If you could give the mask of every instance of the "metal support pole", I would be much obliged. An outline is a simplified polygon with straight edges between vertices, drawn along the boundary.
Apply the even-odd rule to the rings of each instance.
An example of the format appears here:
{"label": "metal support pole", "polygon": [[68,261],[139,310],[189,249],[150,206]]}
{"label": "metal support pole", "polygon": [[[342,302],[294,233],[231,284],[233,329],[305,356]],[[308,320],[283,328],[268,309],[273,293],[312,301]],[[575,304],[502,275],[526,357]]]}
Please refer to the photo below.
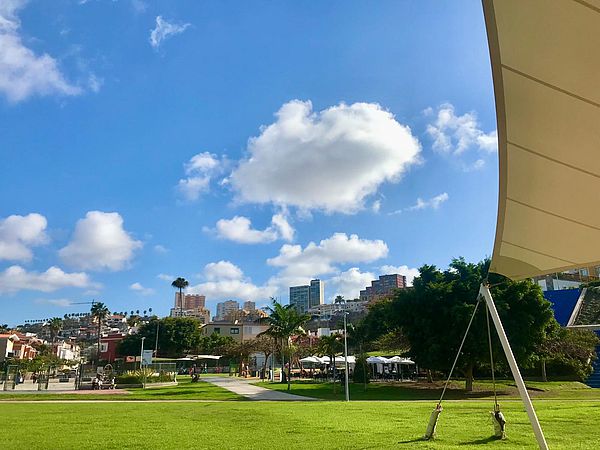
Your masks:
{"label": "metal support pole", "polygon": [[482,284],[480,288],[480,295],[485,299],[487,307],[498,334],[501,343],[519,392],[521,398],[523,402],[540,449],[547,450],[549,449],[532,403],[521,375],[499,316],[489,288],[486,284]]}

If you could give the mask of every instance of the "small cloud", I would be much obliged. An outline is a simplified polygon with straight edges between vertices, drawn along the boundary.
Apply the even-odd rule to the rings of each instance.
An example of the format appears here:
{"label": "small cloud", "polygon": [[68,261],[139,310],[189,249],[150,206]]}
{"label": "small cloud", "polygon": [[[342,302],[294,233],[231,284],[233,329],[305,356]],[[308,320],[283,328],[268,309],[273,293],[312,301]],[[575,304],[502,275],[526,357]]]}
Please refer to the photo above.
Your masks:
{"label": "small cloud", "polygon": [[224,169],[226,162],[223,157],[220,161],[216,155],[207,152],[203,152],[193,156],[184,166],[186,178],[180,179],[177,187],[182,196],[189,201],[194,201],[198,199],[201,193],[208,192],[211,180]]}
{"label": "small cloud", "polygon": [[406,211],[411,211],[427,209],[432,209],[436,210],[445,202],[449,199],[449,195],[445,192],[438,195],[428,200],[424,200],[420,198],[417,199],[416,204],[406,209]]}
{"label": "small cloud", "polygon": [[99,92],[104,82],[103,78],[99,78],[94,74],[93,73],[89,75],[88,80],[88,85],[91,91],[95,93]]}
{"label": "small cloud", "polygon": [[55,306],[64,307],[68,307],[72,305],[74,303],[69,299],[64,298],[54,299],[44,299],[40,298],[35,300],[36,305],[37,304],[50,304]]}
{"label": "small cloud", "polygon": [[379,213],[381,206],[381,201],[379,200],[375,200],[377,201],[374,201],[371,208],[374,213]]}
{"label": "small cloud", "polygon": [[129,286],[130,290],[134,291],[142,295],[151,295],[155,293],[154,289],[150,288],[146,288],[139,283],[140,282],[135,282]]}
{"label": "small cloud", "polygon": [[153,249],[156,253],[163,254],[169,252],[169,250],[165,247],[162,245],[158,244],[154,246]]}
{"label": "small cloud", "polygon": [[[427,126],[427,133],[433,140],[433,149],[442,153],[455,155],[459,155],[470,149],[475,149],[488,153],[497,152],[498,140],[496,129],[486,134],[481,128],[475,112],[466,113],[462,115],[456,115],[454,106],[448,102],[440,106],[434,121]],[[433,112],[432,108],[428,108],[423,112],[427,116],[431,116]]]}
{"label": "small cloud", "polygon": [[156,26],[151,32],[149,40],[151,45],[154,49],[158,49],[162,42],[171,37],[184,32],[190,25],[189,23],[185,23],[181,24],[168,22],[160,15],[156,17]]}
{"label": "small cloud", "polygon": [[172,275],[162,273],[157,275],[157,277],[161,280],[171,282],[176,279],[176,277]]}
{"label": "small cloud", "polygon": [[257,230],[253,228],[250,219],[243,216],[236,216],[231,219],[220,219],[216,225],[216,232],[218,237],[240,243],[245,244],[269,243],[281,239],[288,241],[292,241],[294,237],[295,231],[288,221],[285,213],[279,213],[272,217],[271,225],[264,230]]}

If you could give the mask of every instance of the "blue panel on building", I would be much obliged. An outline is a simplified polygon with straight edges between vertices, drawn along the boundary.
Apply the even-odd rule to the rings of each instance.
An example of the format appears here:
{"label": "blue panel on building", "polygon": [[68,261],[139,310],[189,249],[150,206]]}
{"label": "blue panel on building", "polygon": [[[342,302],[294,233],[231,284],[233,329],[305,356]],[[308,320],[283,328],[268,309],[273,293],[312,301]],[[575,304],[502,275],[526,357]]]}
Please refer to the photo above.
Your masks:
{"label": "blue panel on building", "polygon": [[555,317],[561,326],[566,326],[574,308],[580,295],[581,291],[580,289],[567,289],[563,290],[544,291],[544,297],[552,303],[552,307],[554,311]]}

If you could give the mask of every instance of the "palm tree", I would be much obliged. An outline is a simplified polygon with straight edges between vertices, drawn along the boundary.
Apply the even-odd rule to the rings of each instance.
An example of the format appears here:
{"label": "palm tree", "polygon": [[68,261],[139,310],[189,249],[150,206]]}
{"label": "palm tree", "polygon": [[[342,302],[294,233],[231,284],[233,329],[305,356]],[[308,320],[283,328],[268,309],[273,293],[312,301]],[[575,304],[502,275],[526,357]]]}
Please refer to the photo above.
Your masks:
{"label": "palm tree", "polygon": [[343,351],[343,346],[340,333],[327,336],[322,336],[319,340],[318,348],[321,355],[325,356],[329,356],[331,365],[333,369],[333,389],[335,394],[336,386],[335,387],[336,378],[336,373],[335,358],[336,354]]}
{"label": "palm tree", "polygon": [[[271,326],[263,333],[281,341],[282,345],[282,372],[285,366],[284,361],[284,346],[287,346],[288,351],[292,351],[289,342],[291,336],[304,333],[302,326],[311,318],[305,314],[301,314],[295,309],[293,305],[282,305],[274,299],[271,307],[267,307],[267,311],[271,314],[265,320]],[[291,370],[292,356],[290,353],[289,358],[287,377],[287,390],[290,391],[290,378]]]}
{"label": "palm tree", "polygon": [[50,319],[48,323],[48,325],[50,332],[52,344],[54,344],[57,336],[62,328],[63,324],[63,320],[57,317],[53,317],[55,318]]}
{"label": "palm tree", "polygon": [[92,306],[90,311],[92,316],[97,322],[98,326],[97,345],[97,363],[100,359],[101,337],[101,332],[103,321],[106,319],[110,312],[104,303],[100,302],[93,302]]}
{"label": "palm tree", "polygon": [[189,285],[189,283],[185,278],[181,277],[176,278],[170,285],[174,288],[179,289],[179,293],[180,297],[179,296],[180,306],[180,312],[182,316],[183,314],[183,290],[187,288]]}

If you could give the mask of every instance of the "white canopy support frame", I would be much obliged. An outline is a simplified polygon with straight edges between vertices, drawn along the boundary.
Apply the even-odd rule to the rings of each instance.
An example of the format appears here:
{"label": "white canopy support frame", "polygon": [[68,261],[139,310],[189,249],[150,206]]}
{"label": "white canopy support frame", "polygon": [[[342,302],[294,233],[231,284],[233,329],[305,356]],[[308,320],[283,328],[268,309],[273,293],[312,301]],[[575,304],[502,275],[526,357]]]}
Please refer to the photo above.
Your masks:
{"label": "white canopy support frame", "polygon": [[480,288],[479,294],[484,298],[490,315],[495,327],[515,381],[520,395],[525,407],[537,441],[540,449],[545,450],[549,450],[534,408],[528,393],[502,324],[490,291],[487,285],[483,283]]}

